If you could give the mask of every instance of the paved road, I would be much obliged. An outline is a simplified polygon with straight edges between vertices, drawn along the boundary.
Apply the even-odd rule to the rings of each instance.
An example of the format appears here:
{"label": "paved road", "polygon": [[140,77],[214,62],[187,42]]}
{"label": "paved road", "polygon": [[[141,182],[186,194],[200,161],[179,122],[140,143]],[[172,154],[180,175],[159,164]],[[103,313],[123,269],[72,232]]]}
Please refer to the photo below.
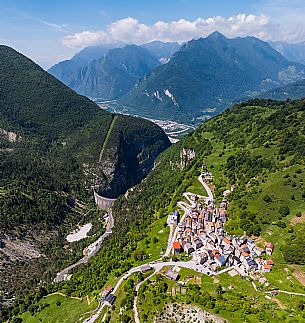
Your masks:
{"label": "paved road", "polygon": [[[204,267],[199,265],[196,261],[192,260],[185,262],[179,261],[175,262],[171,261],[166,262],[162,262],[162,258],[166,256],[169,256],[172,248],[172,245],[175,240],[178,233],[179,227],[177,226],[173,234],[173,226],[170,226],[170,233],[168,239],[167,249],[163,257],[157,261],[148,263],[154,270],[152,274],[143,281],[136,286],[136,295],[134,301],[134,306],[135,322],[140,323],[137,306],[138,293],[139,289],[144,282],[160,271],[163,267],[168,266],[178,266],[184,268],[190,269],[203,274],[210,275],[217,275],[230,270],[235,267],[226,268],[218,273],[213,273],[208,269]],[[188,192],[182,194],[187,200],[190,204],[182,201],[178,202],[178,206],[184,211],[184,213],[180,221],[183,221],[186,215],[190,212],[191,208],[195,208],[196,204],[190,197],[194,193]],[[121,277],[115,286],[113,292],[114,295],[124,280],[134,273],[141,271],[142,264],[141,266],[135,267],[131,269]],[[200,196],[199,197],[205,200],[207,205],[209,201],[213,201],[214,199],[212,192],[204,180],[200,175],[198,179],[202,184],[208,193],[208,197]],[[96,313],[83,322],[86,323],[93,323],[100,315],[106,305],[106,302],[101,302],[98,307]]]}
{"label": "paved road", "polygon": [[66,276],[70,270],[80,265],[88,262],[90,258],[97,254],[97,253],[100,249],[102,242],[112,233],[112,229],[114,226],[114,220],[112,214],[112,210],[110,209],[108,214],[109,214],[108,220],[107,221],[107,225],[105,233],[96,240],[95,242],[88,246],[89,253],[77,262],[64,269],[55,276],[54,282],[58,283],[59,282],[63,281]]}
{"label": "paved road", "polygon": [[172,248],[173,238],[174,228],[174,224],[170,222],[170,217],[168,217],[167,222],[168,225],[170,229],[170,232],[168,238],[167,248],[165,253],[163,257],[165,256],[169,256],[170,252]]}
{"label": "paved road", "polygon": [[[279,293],[284,293],[289,295],[304,296],[305,296],[305,294],[302,293],[290,292],[282,290],[278,290]],[[270,291],[269,291],[265,293],[270,293]]]}
{"label": "paved road", "polygon": [[201,175],[198,178],[198,179],[205,189],[207,191],[209,200],[211,201],[215,201],[214,200],[213,194],[211,190]]}
{"label": "paved road", "polygon": [[136,286],[136,295],[134,299],[134,304],[133,308],[134,314],[135,323],[141,323],[139,317],[139,315],[137,305],[138,296],[138,292],[143,283],[144,283],[157,273],[157,271],[154,271],[151,275],[146,278]]}
{"label": "paved road", "polygon": [[[180,261],[176,262],[172,261],[164,262],[146,263],[148,264],[154,269],[154,273],[147,278],[146,280],[150,278],[155,274],[160,271],[163,267],[168,266],[178,266],[184,268],[191,269],[200,273],[201,273],[209,275],[213,274],[209,270],[198,265],[195,261],[191,260],[190,261],[184,262]],[[128,278],[131,275],[142,270],[141,269],[142,265],[138,266],[131,269],[121,277],[115,286],[113,292],[111,293],[115,294],[124,280]],[[105,302],[101,302],[98,307],[96,313],[89,318],[84,321],[84,323],[93,323],[100,315],[103,310],[107,305]],[[144,281],[137,285],[136,289],[137,293],[141,285]],[[137,323],[141,322],[138,319]]]}
{"label": "paved road", "polygon": [[[182,201],[177,203],[178,207],[183,210],[184,213],[180,220],[180,222],[184,221],[184,219],[186,216],[190,211],[190,209],[196,205],[195,202],[190,199],[190,195],[194,195],[192,193],[188,192],[187,193],[183,193],[183,196],[189,201],[190,205],[185,202]],[[172,249],[173,244],[176,240],[177,235],[178,233],[179,227],[177,226],[173,234],[172,232],[173,228],[172,224],[170,227],[170,234],[168,240],[167,249],[163,257],[167,257],[169,256]]]}

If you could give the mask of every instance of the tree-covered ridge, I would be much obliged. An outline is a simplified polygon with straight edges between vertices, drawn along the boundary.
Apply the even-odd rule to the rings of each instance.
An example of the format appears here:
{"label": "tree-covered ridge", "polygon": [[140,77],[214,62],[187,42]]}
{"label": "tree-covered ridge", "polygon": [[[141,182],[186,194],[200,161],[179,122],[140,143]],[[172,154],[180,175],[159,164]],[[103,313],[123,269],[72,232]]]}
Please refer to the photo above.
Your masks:
{"label": "tree-covered ridge", "polygon": [[[98,183],[100,192],[109,191],[117,195],[121,194],[144,178],[152,167],[156,156],[171,144],[161,128],[149,121],[127,116],[116,116],[101,109],[90,100],[77,94],[24,56],[6,46],[0,46],[0,212],[1,216],[0,229],[0,248],[7,248],[4,241],[12,239],[27,243],[25,232],[31,233],[31,244],[40,250],[45,249],[45,257],[36,262],[40,269],[25,258],[18,264],[1,252],[0,257],[0,273],[4,291],[12,292],[12,287],[17,293],[35,286],[46,271],[45,281],[51,280],[56,270],[62,267],[65,257],[68,263],[73,261],[76,252],[66,252],[62,250],[65,240],[65,235],[79,222],[85,223],[99,213],[92,205],[93,198],[92,185]],[[107,137],[107,145],[108,159],[100,158],[100,153]],[[45,237],[52,240],[47,242],[40,240],[41,232],[46,232]],[[118,120],[117,127],[109,131],[114,119]],[[13,287],[8,278],[17,276]],[[77,207],[76,201],[81,201],[83,208]],[[81,257],[81,252],[76,256]]]}
{"label": "tree-covered ridge", "polygon": [[[65,204],[61,193],[84,196],[91,185],[103,177],[108,167],[117,174],[116,179],[101,184],[100,191],[118,186],[121,178],[125,181],[115,193],[119,194],[142,179],[153,165],[154,158],[163,150],[169,146],[169,140],[161,129],[151,122],[131,117],[119,116],[117,126],[109,135],[107,146],[108,151],[112,152],[107,161],[99,158],[101,150],[115,115],[102,110],[90,100],[75,93],[24,56],[6,46],[0,46],[0,107],[1,153],[3,157],[1,161],[1,186],[5,192],[0,197],[4,223],[24,223],[24,219],[29,217],[37,222],[43,217],[52,218],[46,214],[52,213],[53,208],[46,210],[47,204],[41,209],[38,204],[48,199],[58,205],[54,210],[54,220],[59,218],[57,210],[59,206]],[[16,137],[13,141],[6,137],[8,132],[16,133]],[[138,177],[132,177],[132,167],[136,168]],[[12,208],[12,204],[20,206]]]}
{"label": "tree-covered ridge", "polygon": [[247,149],[256,156],[260,149],[263,153],[274,152],[267,156],[270,162],[274,163],[277,167],[293,165],[303,161],[305,148],[304,139],[305,134],[304,131],[305,113],[304,100],[282,102],[267,100],[255,100],[242,104],[238,105],[222,114],[221,116],[217,117],[211,122],[202,127],[206,131],[212,131],[215,137],[236,148]]}
{"label": "tree-covered ridge", "polygon": [[100,109],[91,101],[84,97],[78,95],[52,76],[47,73],[33,62],[21,54],[6,46],[0,46],[0,80],[1,86],[0,91],[1,123],[11,128],[11,131],[21,131],[26,134],[40,136],[46,139],[52,140],[60,138],[64,138],[84,126],[95,118],[99,119],[101,130],[106,129],[112,117],[109,113]]}
{"label": "tree-covered ridge", "polygon": [[304,79],[299,81],[291,83],[288,84],[278,88],[261,93],[258,97],[266,99],[281,100],[285,100],[290,99],[292,100],[301,99],[305,97],[305,81]]}

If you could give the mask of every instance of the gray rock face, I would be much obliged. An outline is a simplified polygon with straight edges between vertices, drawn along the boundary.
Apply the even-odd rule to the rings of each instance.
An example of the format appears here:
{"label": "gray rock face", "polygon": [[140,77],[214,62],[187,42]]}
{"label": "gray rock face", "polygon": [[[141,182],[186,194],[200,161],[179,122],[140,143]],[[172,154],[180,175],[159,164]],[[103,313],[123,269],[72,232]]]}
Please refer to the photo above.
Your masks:
{"label": "gray rock face", "polygon": [[[133,117],[129,117],[128,123],[126,123],[126,116],[124,116],[125,122],[122,124],[122,116],[118,116],[112,128],[113,135],[110,140],[106,143],[100,163],[98,167],[100,175],[98,182],[98,193],[103,196],[111,198],[115,198],[124,193],[131,187],[140,182],[149,172],[153,167],[156,157],[164,150],[170,146],[170,142],[165,133],[156,125],[146,120]],[[146,126],[150,123],[150,127]]]}
{"label": "gray rock face", "polygon": [[133,88],[138,81],[153,69],[160,65],[160,63],[157,58],[150,54],[148,50],[139,46],[133,45],[129,45],[122,48],[112,48],[98,58],[93,59],[88,62],[81,61],[82,65],[74,63],[76,59],[60,63],[50,69],[49,72],[78,93],[92,98],[111,99],[118,99],[124,95]]}

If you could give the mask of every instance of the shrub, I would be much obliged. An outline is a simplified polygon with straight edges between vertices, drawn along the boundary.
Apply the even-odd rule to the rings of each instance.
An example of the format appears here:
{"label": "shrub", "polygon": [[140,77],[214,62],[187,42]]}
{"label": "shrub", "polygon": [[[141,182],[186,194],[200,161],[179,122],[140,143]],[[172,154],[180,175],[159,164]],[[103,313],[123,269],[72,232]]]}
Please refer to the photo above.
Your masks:
{"label": "shrub", "polygon": [[11,322],[14,323],[21,323],[24,321],[20,318],[16,317],[12,319]]}
{"label": "shrub", "polygon": [[266,203],[270,203],[272,199],[271,198],[269,195],[265,195],[263,198],[263,199]]}
{"label": "shrub", "polygon": [[281,228],[286,228],[286,223],[283,221],[278,221],[277,223],[277,227],[278,226]]}
{"label": "shrub", "polygon": [[303,311],[305,307],[304,306],[304,302],[302,301],[298,301],[296,305],[296,306],[299,311]]}
{"label": "shrub", "polygon": [[282,216],[286,216],[290,214],[290,211],[287,205],[284,205],[279,207],[279,212]]}

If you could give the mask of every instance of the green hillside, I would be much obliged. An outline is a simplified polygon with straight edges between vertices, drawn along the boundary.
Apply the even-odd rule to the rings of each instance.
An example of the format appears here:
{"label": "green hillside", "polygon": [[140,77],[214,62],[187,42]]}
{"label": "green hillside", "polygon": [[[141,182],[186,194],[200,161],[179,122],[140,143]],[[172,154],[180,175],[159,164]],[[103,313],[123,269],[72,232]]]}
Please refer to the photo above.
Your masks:
{"label": "green hillside", "polygon": [[[92,234],[102,234],[101,215],[93,203],[92,184],[100,193],[115,198],[143,179],[152,167],[158,154],[169,146],[170,142],[162,129],[149,121],[127,116],[117,116],[102,110],[90,100],[77,94],[50,75],[29,59],[9,47],[0,46],[0,212],[1,216],[0,231],[0,269],[1,291],[7,292],[6,297],[10,298],[14,293],[23,293],[35,287],[40,280],[51,281],[56,271],[82,256],[82,249],[88,241],[77,244],[63,250],[66,235],[79,223],[83,224],[93,221],[97,228]],[[100,159],[100,153],[105,141],[105,157]],[[113,119],[117,119],[116,128],[110,129]]]}
{"label": "green hillside", "polygon": [[[245,233],[262,242],[271,240],[276,247],[272,258],[276,264],[271,272],[266,274],[270,285],[268,289],[280,289],[301,293],[305,293],[305,287],[292,274],[296,264],[301,265],[298,269],[302,271],[305,265],[304,246],[304,227],[302,214],[305,210],[305,185],[304,181],[305,163],[304,147],[305,101],[281,102],[257,100],[235,106],[218,116],[210,120],[159,156],[155,167],[145,180],[126,195],[120,197],[114,206],[115,226],[112,236],[105,242],[98,256],[93,259],[88,266],[80,267],[68,283],[50,287],[50,291],[61,290],[75,296],[97,295],[105,285],[117,281],[119,277],[129,269],[141,263],[157,259],[160,251],[165,250],[164,239],[168,233],[161,230],[169,212],[175,209],[177,202],[182,199],[182,193],[195,184],[204,161],[214,176],[214,193],[218,202],[222,199],[222,192],[237,184],[237,188],[229,197],[229,219],[225,228],[229,233],[240,235]],[[300,323],[304,318],[304,298],[297,296],[281,295],[269,301],[261,290],[255,291],[250,281],[238,277],[230,278],[228,274],[223,274],[215,283],[211,277],[202,276],[202,286],[188,286],[188,294],[175,297],[171,295],[172,282],[163,278],[158,275],[153,286],[148,283],[140,295],[141,321],[150,323],[156,315],[156,310],[161,311],[166,303],[181,301],[196,304],[233,322],[247,321],[252,322],[290,322],[290,316]],[[129,310],[130,294],[117,301],[119,306],[126,303],[126,316],[133,314]],[[189,160],[183,152],[193,149],[196,153],[195,158]],[[118,319],[115,308],[110,313],[112,322]],[[226,288],[226,292],[218,292],[221,286]],[[235,286],[233,291],[228,290],[231,285]],[[193,273],[184,272],[183,277]],[[124,287],[125,292],[133,293]]]}
{"label": "green hillside", "polygon": [[42,136],[44,140],[65,139],[65,137],[84,126],[95,118],[99,118],[102,131],[106,129],[112,118],[111,114],[97,109],[95,104],[88,99],[77,95],[67,87],[44,71],[34,63],[9,47],[0,46],[0,80],[1,84],[0,93],[0,102],[1,108],[0,112],[2,126],[8,125],[12,131],[21,131],[23,135],[29,135]]}
{"label": "green hillside", "polygon": [[[89,173],[86,180],[92,183],[103,176],[103,172],[113,164],[113,170],[123,176],[115,167],[120,167],[122,163],[126,173],[133,168],[139,167],[140,177],[145,175],[147,169],[153,165],[153,159],[158,153],[169,145],[169,141],[160,128],[148,121],[130,117],[119,116],[119,127],[108,134],[114,115],[103,110],[87,98],[80,96],[44,71],[34,63],[9,47],[1,46],[0,51],[0,106],[1,136],[2,171],[1,186],[7,190],[15,185],[17,180],[20,186],[23,182],[27,193],[26,198],[32,195],[31,181],[37,189],[40,185],[50,188],[55,192],[62,191],[74,193],[80,190],[85,178],[83,172]],[[108,166],[105,168],[103,159],[99,160],[101,148],[107,135],[108,142],[106,151],[116,149],[107,160]],[[121,193],[139,180],[130,178],[125,185],[121,185]],[[124,157],[127,152],[135,158],[132,165],[125,163]],[[9,132],[14,133],[16,138],[10,141]],[[104,185],[113,185],[112,180]],[[33,176],[27,179],[31,170]],[[4,194],[5,200],[11,194]],[[103,182],[99,189],[103,192]],[[144,158],[146,163],[141,170]],[[97,173],[93,178],[92,170]],[[141,152],[140,160],[136,157]],[[125,151],[127,144],[129,149]],[[32,214],[33,218],[38,218]]]}

